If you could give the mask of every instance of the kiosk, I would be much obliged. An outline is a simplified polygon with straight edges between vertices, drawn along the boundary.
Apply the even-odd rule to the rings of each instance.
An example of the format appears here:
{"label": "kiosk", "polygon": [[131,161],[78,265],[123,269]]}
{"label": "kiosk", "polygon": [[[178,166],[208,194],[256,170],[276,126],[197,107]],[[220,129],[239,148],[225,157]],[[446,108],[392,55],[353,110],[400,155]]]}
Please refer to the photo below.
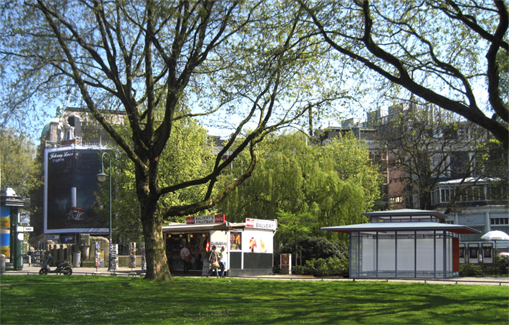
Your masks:
{"label": "kiosk", "polygon": [[22,270],[23,268],[22,246],[24,237],[23,233],[32,231],[33,227],[25,227],[21,225],[19,208],[24,206],[24,199],[16,195],[15,191],[11,188],[3,188],[0,192],[0,254],[3,254],[10,261],[5,263],[6,270]]}
{"label": "kiosk", "polygon": [[231,223],[225,220],[225,215],[213,215],[209,216],[187,217],[187,223],[172,223],[161,228],[165,236],[166,252],[171,271],[175,273],[184,272],[184,261],[180,255],[180,251],[185,245],[189,250],[192,257],[191,261],[190,274],[199,275],[206,275],[208,271],[208,257],[213,246],[220,250],[224,245],[226,253],[226,269],[229,276],[240,276],[263,275],[271,274],[273,267],[273,238],[277,228],[277,220],[247,219],[245,223]]}
{"label": "kiosk", "polygon": [[[459,276],[460,253],[459,234],[476,234],[480,231],[461,225],[455,225],[442,223],[447,216],[437,211],[403,209],[387,211],[371,212],[362,214],[371,219],[371,223],[345,226],[325,227],[321,230],[328,231],[350,233],[350,268],[349,273],[351,278],[447,278]],[[479,247],[468,245],[468,257],[477,259]]]}

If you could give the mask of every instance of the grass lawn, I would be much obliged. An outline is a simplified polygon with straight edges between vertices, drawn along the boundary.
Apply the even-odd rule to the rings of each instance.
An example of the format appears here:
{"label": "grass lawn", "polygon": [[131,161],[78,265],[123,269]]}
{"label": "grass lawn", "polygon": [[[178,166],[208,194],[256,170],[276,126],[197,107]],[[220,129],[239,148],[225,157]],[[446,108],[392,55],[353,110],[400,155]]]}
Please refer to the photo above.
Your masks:
{"label": "grass lawn", "polygon": [[177,278],[172,282],[147,281],[141,278],[77,276],[41,276],[3,275],[1,279],[1,324],[243,324],[318,323],[365,324],[509,324],[509,286],[454,285],[409,283],[318,281],[279,281],[233,278],[229,279],[203,278]]}

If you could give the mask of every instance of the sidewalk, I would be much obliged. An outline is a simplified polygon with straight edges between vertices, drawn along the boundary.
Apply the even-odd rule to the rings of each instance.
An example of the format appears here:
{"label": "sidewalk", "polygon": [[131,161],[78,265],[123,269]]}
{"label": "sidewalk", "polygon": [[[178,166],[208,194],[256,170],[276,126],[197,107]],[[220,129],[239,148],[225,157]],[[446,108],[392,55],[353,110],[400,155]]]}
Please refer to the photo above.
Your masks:
{"label": "sidewalk", "polygon": [[[107,267],[94,268],[90,267],[72,267],[73,271],[73,275],[121,275],[128,276],[126,275],[139,276],[144,275],[144,271],[142,271],[140,267],[134,269],[123,267],[118,268],[115,273],[108,271]],[[22,270],[6,270],[5,275],[39,275],[40,265],[32,265],[24,264],[24,265]],[[50,267],[51,270],[53,270],[57,267]],[[55,275],[55,273],[51,273],[48,275]]]}
{"label": "sidewalk", "polygon": [[[370,281],[399,282],[411,282],[433,284],[450,284],[479,285],[509,286],[509,277],[461,277],[445,279],[366,279],[357,279],[343,278],[332,276],[316,277],[312,276],[292,275],[286,275],[279,274],[275,275],[247,276],[242,278],[251,279],[278,280],[315,281],[355,281],[353,282]],[[125,267],[120,267],[115,273],[108,271],[106,267],[101,268],[79,267],[77,268],[73,267],[73,275],[106,276],[144,276],[146,272],[137,267],[133,269]],[[39,275],[40,267],[32,265],[24,264],[23,270],[6,270],[5,275]],[[201,277],[199,276],[178,274],[172,274],[173,277]],[[55,273],[51,273],[48,275],[55,275]],[[54,266],[50,268],[54,271]]]}

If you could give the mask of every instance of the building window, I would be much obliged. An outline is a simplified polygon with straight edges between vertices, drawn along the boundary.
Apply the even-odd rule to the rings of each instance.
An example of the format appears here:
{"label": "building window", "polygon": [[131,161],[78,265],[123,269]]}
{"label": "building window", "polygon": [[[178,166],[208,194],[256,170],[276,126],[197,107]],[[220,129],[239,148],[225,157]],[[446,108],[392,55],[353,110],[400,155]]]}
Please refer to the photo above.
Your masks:
{"label": "building window", "polygon": [[450,198],[450,190],[448,189],[441,189],[441,202],[444,203],[449,202]]}
{"label": "building window", "polygon": [[509,223],[509,218],[491,218],[491,225],[508,225]]}
{"label": "building window", "polygon": [[403,196],[400,196],[396,197],[391,197],[390,199],[390,203],[392,204],[399,203],[403,203]]}

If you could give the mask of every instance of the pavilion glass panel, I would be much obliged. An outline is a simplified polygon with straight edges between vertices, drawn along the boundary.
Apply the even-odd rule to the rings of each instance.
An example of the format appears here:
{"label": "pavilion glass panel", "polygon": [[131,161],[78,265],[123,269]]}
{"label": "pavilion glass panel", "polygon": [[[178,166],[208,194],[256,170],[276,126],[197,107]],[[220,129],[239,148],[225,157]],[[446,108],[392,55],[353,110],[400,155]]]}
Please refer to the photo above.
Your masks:
{"label": "pavilion glass panel", "polygon": [[397,255],[396,257],[397,261],[397,278],[408,277],[415,277],[415,231],[397,231],[397,240],[396,245]]}
{"label": "pavilion glass panel", "polygon": [[440,278],[444,276],[444,236],[443,231],[436,231],[435,240],[435,255],[436,267],[435,276],[436,278]]}
{"label": "pavilion glass panel", "polygon": [[376,232],[372,232],[366,233],[360,232],[361,250],[361,254],[362,258],[361,263],[361,277],[376,277],[376,261],[377,257],[376,242]]}
{"label": "pavilion glass panel", "polygon": [[388,231],[386,232],[378,232],[378,277],[387,278],[392,277],[396,277],[396,248],[395,231]]}
{"label": "pavilion glass panel", "polygon": [[416,277],[428,277],[433,278],[435,269],[435,260],[434,237],[435,231],[417,231],[416,263],[417,267],[416,273]]}

